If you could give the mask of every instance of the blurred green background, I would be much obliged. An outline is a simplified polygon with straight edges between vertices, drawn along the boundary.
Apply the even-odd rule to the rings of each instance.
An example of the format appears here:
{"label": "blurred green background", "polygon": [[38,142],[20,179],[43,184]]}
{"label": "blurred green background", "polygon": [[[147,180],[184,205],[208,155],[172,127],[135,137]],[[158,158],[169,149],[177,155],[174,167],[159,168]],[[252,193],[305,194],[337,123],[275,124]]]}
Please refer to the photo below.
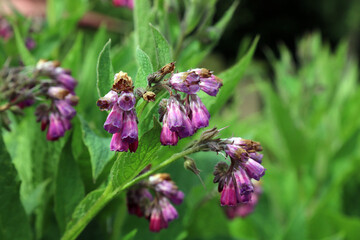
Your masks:
{"label": "blurred green background", "polygon": [[[19,31],[11,41],[0,40],[0,64],[10,57],[14,66],[19,64],[19,54],[24,64],[38,58],[59,59],[79,81],[77,92],[81,100],[77,110],[93,133],[103,140],[106,150],[109,136],[100,128],[107,115],[94,107],[98,96],[95,88],[97,58],[105,43],[111,38],[111,55],[114,71],[126,71],[131,76],[139,76],[135,42],[138,36],[147,36],[140,28],[149,21],[164,35],[172,49],[172,55],[180,72],[195,67],[206,67],[219,73],[240,62],[252,53],[250,46],[256,36],[260,36],[252,61],[245,69],[239,69],[242,77],[235,80],[236,88],[229,90],[225,103],[211,119],[210,126],[228,127],[221,132],[221,137],[239,136],[261,142],[264,149],[263,165],[268,169],[262,181],[264,191],[252,215],[228,221],[220,205],[216,185],[212,183],[214,165],[224,157],[213,153],[198,153],[193,155],[205,184],[205,189],[196,176],[184,169],[181,160],[166,169],[186,196],[184,203],[177,207],[180,217],[169,224],[169,228],[158,233],[148,232],[148,221],[127,214],[124,192],[96,216],[84,230],[78,239],[125,239],[169,239],[360,239],[360,178],[358,171],[360,164],[360,111],[359,64],[360,2],[356,0],[287,1],[283,0],[264,1],[153,0],[148,12],[142,16],[134,16],[133,10],[126,8],[114,8],[110,1],[54,0],[47,2],[44,12],[47,18],[41,21],[39,30],[30,33],[38,45],[28,53],[20,48],[21,40],[28,35],[35,21],[19,12],[6,16]],[[3,134],[6,145],[21,179],[21,200],[29,217],[36,239],[58,239],[62,234],[53,211],[54,201],[51,196],[54,192],[53,182],[60,153],[52,150],[65,144],[65,139],[55,144],[47,143],[34,120],[33,112],[27,111],[27,119],[13,122],[15,131]],[[84,184],[85,194],[101,186],[106,182],[114,157],[108,156],[103,170],[95,182],[92,176],[90,158],[94,157],[87,143],[73,140],[72,150]],[[72,134],[67,138],[80,139],[84,131],[78,119]],[[32,148],[36,143],[45,146],[41,159],[36,159]],[[140,47],[152,58],[151,48],[146,49],[146,40],[140,40]],[[90,15],[90,22],[83,17],[91,11],[101,15]],[[180,149],[185,143],[177,148],[164,150],[170,153]]]}

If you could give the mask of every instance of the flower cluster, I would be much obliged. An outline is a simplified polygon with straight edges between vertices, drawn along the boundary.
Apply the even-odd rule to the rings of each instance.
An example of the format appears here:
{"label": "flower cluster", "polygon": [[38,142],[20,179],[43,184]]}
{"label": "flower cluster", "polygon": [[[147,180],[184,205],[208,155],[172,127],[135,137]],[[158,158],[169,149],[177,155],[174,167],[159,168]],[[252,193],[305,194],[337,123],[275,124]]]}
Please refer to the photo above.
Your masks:
{"label": "flower cluster", "polygon": [[182,100],[178,94],[171,94],[170,98],[163,102],[161,118],[163,125],[160,140],[163,145],[176,145],[179,139],[191,136],[199,129],[206,127],[209,125],[210,114],[201,100],[201,99],[195,94],[201,90],[211,96],[216,96],[219,90],[222,85],[222,81],[214,75],[208,69],[200,68],[178,73],[172,75],[169,81],[169,87],[177,91],[185,93],[186,97]]}
{"label": "flower cluster", "polygon": [[185,195],[182,193],[171,179],[169,174],[161,173],[150,176],[147,180],[144,180],[131,188],[127,193],[127,204],[129,213],[136,215],[139,217],[146,217],[150,222],[150,231],[157,232],[164,228],[167,228],[169,222],[177,218],[178,214],[171,202],[174,204],[181,204]]}
{"label": "flower cluster", "polygon": [[136,99],[133,92],[133,83],[131,78],[125,72],[120,72],[115,75],[113,88],[103,97],[98,100],[97,104],[100,110],[111,110],[104,124],[104,129],[110,133],[113,134],[110,145],[110,150],[112,151],[127,152],[125,151],[136,152],[138,145],[138,133],[137,118],[135,110]]}
{"label": "flower cluster", "polygon": [[[7,41],[13,37],[13,30],[9,22],[4,18],[0,16],[0,38],[2,38],[6,41]],[[32,28],[30,28],[29,32],[28,30],[28,35],[26,38],[24,43],[27,49],[30,50],[34,49],[36,47],[36,43],[35,41],[31,36],[32,32]]]}
{"label": "flower cluster", "polygon": [[262,189],[260,185],[260,182],[255,182],[253,183],[254,187],[254,191],[250,200],[248,203],[240,203],[239,205],[235,206],[225,206],[224,210],[226,215],[229,219],[232,219],[236,217],[240,217],[243,218],[247,216],[253,212],[258,202],[259,198],[262,193]]}
{"label": "flower cluster", "polygon": [[221,205],[235,206],[241,203],[248,203],[253,195],[254,189],[251,179],[259,181],[261,177],[265,174],[265,169],[261,164],[261,162],[263,155],[257,152],[262,150],[260,143],[253,141],[240,138],[231,138],[227,140],[231,143],[226,145],[225,150],[226,154],[230,157],[231,163],[229,167],[225,162],[221,162],[216,165],[214,173],[215,176],[214,183],[218,183],[218,191],[221,192]]}
{"label": "flower cluster", "polygon": [[[50,99],[50,103],[43,103],[38,106],[35,112],[38,122],[41,122],[41,130],[44,131],[48,125],[47,138],[48,140],[53,141],[58,139],[63,136],[67,130],[71,129],[71,124],[70,120],[76,115],[76,111],[74,107],[78,102],[78,98],[75,94],[74,90],[77,84],[76,80],[71,75],[70,71],[60,67],[58,62],[54,61],[50,61],[40,60],[36,67],[37,74],[43,76],[50,77],[41,85],[41,90],[44,96],[48,99]],[[30,100],[28,98],[25,102]]]}

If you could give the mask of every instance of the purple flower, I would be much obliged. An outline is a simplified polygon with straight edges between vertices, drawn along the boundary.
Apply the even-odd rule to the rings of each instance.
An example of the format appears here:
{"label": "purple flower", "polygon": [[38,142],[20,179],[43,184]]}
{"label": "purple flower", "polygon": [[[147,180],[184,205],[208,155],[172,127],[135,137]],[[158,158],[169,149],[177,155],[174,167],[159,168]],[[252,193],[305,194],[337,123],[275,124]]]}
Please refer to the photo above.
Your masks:
{"label": "purple flower", "polygon": [[8,21],[4,18],[0,17],[0,37],[6,40],[7,40],[12,37],[13,33],[11,26]]}
{"label": "purple flower", "polygon": [[24,109],[26,107],[33,105],[35,103],[35,99],[31,97],[27,99],[18,103],[17,106],[22,109]]}
{"label": "purple flower", "polygon": [[184,138],[190,136],[194,134],[194,129],[188,116],[185,107],[174,97],[170,97],[167,107],[167,119],[164,118],[164,121],[166,121],[170,130],[177,133],[180,138]]}
{"label": "purple flower", "polygon": [[76,114],[76,111],[67,101],[63,100],[56,100],[55,102],[55,106],[56,106],[60,114],[64,117],[68,119],[72,119]]}
{"label": "purple flower", "polygon": [[254,192],[250,195],[252,195],[250,201],[247,203],[242,203],[236,206],[226,206],[224,209],[226,214],[229,219],[232,219],[236,217],[240,217],[243,218],[247,216],[253,212],[256,205],[257,205],[259,197],[262,191],[261,188],[262,187],[258,184],[254,183]]}
{"label": "purple flower", "polygon": [[124,112],[123,119],[122,137],[123,141],[125,141],[129,143],[129,144],[134,142],[137,141],[138,141],[138,135],[137,118],[134,110],[130,111],[128,111]]}
{"label": "purple flower", "polygon": [[70,93],[66,95],[64,99],[70,104],[70,105],[75,106],[78,104],[79,98],[79,97],[71,93]]}
{"label": "purple flower", "polygon": [[207,69],[203,68],[198,68],[196,69],[191,70],[193,71],[199,75],[200,79],[200,84],[199,82],[200,89],[206,93],[211,96],[216,96],[220,88],[223,84],[222,85],[222,80],[212,74],[212,72]]}
{"label": "purple flower", "polygon": [[69,90],[63,87],[59,86],[52,86],[51,88],[50,86],[47,92],[47,95],[53,98],[58,99],[63,99],[69,94]]}
{"label": "purple flower", "polygon": [[183,200],[184,196],[183,192],[179,191],[177,186],[175,184],[171,179],[169,174],[163,174],[158,174],[152,175],[149,179],[149,183],[154,187],[157,192],[159,192],[168,198],[176,204],[180,204]]}
{"label": "purple flower", "polygon": [[248,159],[249,155],[247,151],[241,147],[237,145],[233,144],[228,144],[227,147],[226,151],[225,149],[226,154],[228,154],[232,159],[241,160],[239,161],[244,161]]}
{"label": "purple flower", "polygon": [[[141,181],[129,189],[127,195],[127,202],[129,213],[134,214],[140,217],[143,216],[147,218],[150,222],[150,231],[157,232],[164,228],[168,228],[168,223],[178,217],[178,212],[171,203],[180,204],[184,198],[184,194],[180,191],[171,179],[169,174],[161,173],[150,176],[147,180]],[[140,175],[149,170],[148,166],[138,175]]]}
{"label": "purple flower", "polygon": [[77,81],[70,75],[66,73],[61,73],[56,76],[57,81],[61,83],[66,88],[70,91],[73,91],[77,84]]}
{"label": "purple flower", "polygon": [[216,76],[212,75],[211,77],[207,78],[201,78],[200,82],[199,86],[200,85],[201,90],[208,94],[208,95],[212,96],[216,96],[219,90],[222,85],[221,80],[219,80]]}
{"label": "purple flower", "polygon": [[147,188],[137,188],[135,189],[130,189],[127,193],[127,205],[129,213],[132,214],[136,215],[140,217],[144,216],[146,208],[143,208],[153,200],[153,197]]}
{"label": "purple flower", "polygon": [[133,0],[114,0],[112,1],[114,6],[119,7],[127,7],[131,9],[133,9],[134,5],[134,4]]}
{"label": "purple flower", "polygon": [[178,216],[178,214],[176,210],[166,197],[161,197],[159,201],[160,209],[161,207],[163,218],[164,216],[165,221],[169,222],[177,218]]}
{"label": "purple flower", "polygon": [[110,90],[105,96],[101,98],[97,101],[97,105],[100,109],[101,110],[110,110],[117,101],[118,99],[118,95],[116,91]]}
{"label": "purple flower", "polygon": [[29,37],[27,39],[26,37],[25,44],[25,45],[28,50],[33,50],[31,49],[35,48],[36,44],[34,40],[35,39],[33,39]]}
{"label": "purple flower", "polygon": [[221,205],[234,206],[240,203],[248,202],[251,198],[251,194],[253,191],[253,186],[247,174],[243,168],[240,165],[234,166],[233,163],[229,169],[226,163],[219,163],[215,168],[214,174],[215,176],[214,181],[219,183],[218,191],[221,192]]}
{"label": "purple flower", "polygon": [[190,118],[193,126],[195,130],[206,127],[209,125],[210,114],[202,102],[200,98],[196,95],[190,95],[190,101],[189,105],[190,109]]}
{"label": "purple flower", "polygon": [[47,134],[47,139],[51,141],[57,140],[59,138],[63,136],[64,136],[65,131],[66,131],[63,125],[62,119],[61,118],[59,114],[55,113],[51,113],[50,115],[50,119],[49,128]]}
{"label": "purple flower", "polygon": [[133,109],[135,105],[136,101],[134,94],[132,92],[128,92],[122,91],[117,101],[120,108],[125,111],[129,111]]}
{"label": "purple flower", "polygon": [[[168,128],[167,120],[164,120],[160,137],[160,141],[162,145],[176,145],[178,142],[178,134],[175,132],[171,131],[169,127]],[[164,116],[164,119],[167,119],[167,112]]]}
{"label": "purple flower", "polygon": [[265,172],[265,168],[258,162],[250,158],[242,165],[245,167],[246,171],[249,176],[250,177],[258,181],[259,181],[262,176],[264,176]]}
{"label": "purple flower", "polygon": [[106,120],[104,124],[104,129],[110,133],[115,134],[113,133],[118,133],[122,130],[123,124],[123,119],[124,111],[119,108],[118,104],[114,104],[111,111]]}
{"label": "purple flower", "polygon": [[189,94],[194,94],[200,90],[199,81],[200,83],[200,78],[195,72],[189,71],[191,72],[183,72],[177,73],[172,75],[169,81],[170,84],[175,90]]}
{"label": "purple flower", "polygon": [[110,144],[110,150],[112,151],[125,152],[129,150],[129,144],[126,142],[122,140],[121,136],[121,132],[120,132],[113,134]]}
{"label": "purple flower", "polygon": [[71,129],[72,125],[69,119],[64,117],[61,117],[61,119],[63,126],[65,130],[66,131]]}
{"label": "purple flower", "polygon": [[257,152],[251,152],[250,154],[249,152],[249,157],[254,160],[261,164],[262,162],[263,154],[261,154]]}
{"label": "purple flower", "polygon": [[159,232],[161,229],[169,227],[168,226],[168,221],[166,221],[164,217],[160,208],[158,207],[154,207],[153,209],[152,207],[150,218],[150,223],[149,227],[150,231],[155,232]]}

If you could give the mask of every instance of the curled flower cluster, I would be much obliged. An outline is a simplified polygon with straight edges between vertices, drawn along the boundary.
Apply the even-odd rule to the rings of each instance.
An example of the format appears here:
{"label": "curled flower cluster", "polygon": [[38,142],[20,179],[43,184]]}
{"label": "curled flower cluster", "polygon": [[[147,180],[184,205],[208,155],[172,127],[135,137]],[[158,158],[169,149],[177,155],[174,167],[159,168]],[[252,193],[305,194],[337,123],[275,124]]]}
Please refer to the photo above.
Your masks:
{"label": "curled flower cluster", "polygon": [[216,165],[214,173],[215,176],[214,183],[218,183],[218,191],[221,192],[221,205],[235,206],[241,203],[248,203],[253,195],[254,189],[251,179],[259,181],[261,177],[265,174],[265,169],[261,164],[261,162],[263,155],[257,152],[262,150],[260,143],[240,138],[231,138],[227,140],[232,143],[226,145],[225,150],[226,154],[230,157],[231,163],[229,167],[225,162],[221,162]]}
{"label": "curled flower cluster", "polygon": [[260,182],[255,182],[253,183],[254,187],[254,191],[252,194],[251,198],[248,203],[240,203],[239,205],[235,206],[225,206],[224,209],[226,216],[230,219],[232,219],[236,217],[240,217],[243,218],[247,216],[253,212],[258,202],[259,198],[262,193],[262,189],[260,185]]}
{"label": "curled flower cluster", "polygon": [[138,133],[137,118],[135,109],[136,99],[133,92],[133,86],[132,79],[126,73],[120,72],[115,75],[113,88],[103,97],[98,100],[97,104],[101,110],[111,110],[104,124],[104,129],[110,133],[113,134],[110,145],[110,150],[112,151],[127,152],[125,151],[136,152],[138,145]]}
{"label": "curled flower cluster", "polygon": [[201,90],[211,96],[216,96],[219,90],[222,85],[222,81],[214,75],[208,69],[200,68],[178,73],[172,75],[169,81],[169,86],[175,90],[187,94],[184,100],[180,99],[180,95],[176,94],[172,94],[168,100],[163,102],[163,107],[161,117],[163,124],[160,140],[163,145],[176,145],[179,139],[191,136],[199,129],[206,127],[209,125],[210,114],[201,100],[201,99],[195,94]]}
{"label": "curled flower cluster", "polygon": [[148,179],[141,182],[131,188],[127,193],[127,204],[129,213],[136,215],[139,217],[144,217],[150,221],[150,231],[157,232],[164,228],[168,228],[168,223],[178,217],[178,213],[172,204],[181,204],[184,197],[184,192],[180,191],[173,181],[171,179],[169,174],[163,173],[151,175]]}
{"label": "curled flower cluster", "polygon": [[37,74],[43,76],[50,77],[42,85],[41,90],[46,98],[50,99],[50,103],[43,103],[38,106],[35,112],[38,122],[41,122],[41,130],[44,131],[48,125],[47,138],[48,140],[53,141],[58,139],[63,136],[67,130],[71,129],[71,124],[70,120],[76,115],[76,111],[74,108],[78,102],[78,98],[75,94],[74,90],[77,84],[76,80],[71,75],[70,71],[60,67],[58,62],[54,61],[48,61],[40,60],[36,66]]}

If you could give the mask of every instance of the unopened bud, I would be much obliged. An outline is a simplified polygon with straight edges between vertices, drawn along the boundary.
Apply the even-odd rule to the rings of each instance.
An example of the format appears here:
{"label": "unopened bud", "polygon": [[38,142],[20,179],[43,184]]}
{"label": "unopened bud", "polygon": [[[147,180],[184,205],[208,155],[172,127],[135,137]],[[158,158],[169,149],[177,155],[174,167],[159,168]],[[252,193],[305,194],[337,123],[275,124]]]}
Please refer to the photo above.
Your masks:
{"label": "unopened bud", "polygon": [[148,91],[146,92],[144,92],[146,93],[142,95],[144,96],[142,96],[145,101],[150,102],[154,102],[156,97],[156,94],[154,92]]}
{"label": "unopened bud", "polygon": [[6,112],[2,112],[1,114],[0,112],[0,126],[4,127],[6,130],[10,132],[11,130],[10,126],[11,122]]}
{"label": "unopened bud", "polygon": [[50,87],[48,90],[47,94],[51,97],[59,99],[64,99],[69,93],[69,92],[66,88],[60,87]]}
{"label": "unopened bud", "polygon": [[195,162],[192,158],[185,156],[184,159],[185,159],[184,164],[184,168],[188,170],[193,172],[193,173],[197,175],[201,172],[200,171],[197,167]]}
{"label": "unopened bud", "polygon": [[184,168],[192,172],[196,175],[197,175],[204,188],[206,188],[204,183],[200,175],[200,171],[197,167],[195,161],[191,158],[187,156],[185,156],[184,159],[185,159],[184,164]]}
{"label": "unopened bud", "polygon": [[165,75],[169,73],[172,73],[174,71],[175,67],[175,62],[170,62],[172,63],[169,63],[164,66],[160,69],[160,73],[163,75]]}
{"label": "unopened bud", "polygon": [[115,74],[114,79],[114,83],[111,89],[119,93],[122,91],[133,91],[133,83],[132,79],[127,73],[120,71],[119,73]]}
{"label": "unopened bud", "polygon": [[215,127],[214,128],[207,130],[203,132],[202,133],[200,137],[200,141],[204,141],[212,139],[218,135],[220,131]]}

